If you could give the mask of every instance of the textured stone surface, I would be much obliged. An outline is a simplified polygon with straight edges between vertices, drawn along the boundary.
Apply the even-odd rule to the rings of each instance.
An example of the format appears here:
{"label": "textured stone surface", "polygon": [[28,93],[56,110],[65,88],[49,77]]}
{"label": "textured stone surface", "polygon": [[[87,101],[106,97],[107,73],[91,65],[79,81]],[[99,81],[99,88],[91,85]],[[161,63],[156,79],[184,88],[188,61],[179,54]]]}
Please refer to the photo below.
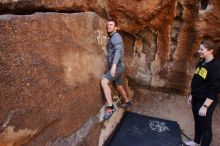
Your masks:
{"label": "textured stone surface", "polygon": [[55,11],[71,13],[76,12],[81,12],[92,11],[96,12],[101,15],[101,16],[106,17],[108,12],[107,11],[107,5],[108,1],[98,0],[51,0],[0,0],[0,13],[7,13],[26,14],[37,12],[44,12]]}
{"label": "textured stone surface", "polygon": [[[198,37],[201,37],[206,35],[213,36],[216,41],[217,41],[217,45],[220,46],[220,28],[218,27],[220,24],[220,10],[219,12],[220,6],[220,1],[216,0],[211,0],[209,5],[208,6],[205,10],[200,10],[197,18],[195,24],[195,29],[198,33]],[[219,52],[218,50],[217,55],[220,59],[220,51]]]}
{"label": "textured stone surface", "polygon": [[121,24],[121,28],[123,31],[136,33],[142,30],[146,27],[150,27],[154,28],[161,29],[168,24],[170,24],[174,15],[175,15],[174,12],[176,0],[162,0],[164,1],[158,0],[153,0],[149,1],[143,0],[135,0],[131,2],[126,0],[115,1],[113,0],[109,0],[108,7],[110,16],[116,19]]}
{"label": "textured stone surface", "polygon": [[[163,13],[158,13],[154,18],[156,17],[160,18],[160,14],[168,21],[160,19],[156,22],[161,25],[157,25],[151,21],[145,21],[145,28],[137,33],[130,37],[129,41],[134,43],[133,44],[125,43],[127,49],[132,50],[129,45],[133,45],[133,57],[129,56],[128,63],[127,62],[129,68],[128,73],[129,81],[135,83],[130,83],[130,85],[135,86],[140,85],[149,86],[152,88],[161,89],[166,91],[184,94],[188,94],[192,75],[194,71],[194,67],[198,60],[197,53],[198,45],[202,37],[206,35],[210,35],[217,41],[216,45],[220,46],[218,42],[220,34],[218,29],[220,16],[219,11],[219,2],[215,0],[211,0],[209,5],[206,10],[201,10],[199,1],[186,0],[176,1],[168,2],[163,8]],[[166,16],[166,9],[172,15]],[[137,16],[130,18],[138,18],[139,21],[144,20]],[[136,29],[136,24],[127,26],[130,26]],[[217,57],[219,57],[220,50],[217,50]],[[142,40],[142,43],[136,43],[138,40]],[[132,13],[137,13],[130,10],[128,14]],[[158,7],[154,7],[155,12]],[[122,26],[127,25],[123,22]],[[123,14],[127,16],[127,12]],[[131,8],[130,4],[128,8]],[[127,7],[122,7],[126,9]]]}
{"label": "textured stone surface", "polygon": [[[105,23],[103,19],[101,19],[94,13],[63,14],[51,13],[37,13],[33,15],[18,16],[12,15],[4,15],[0,16],[0,42],[1,46],[0,55],[1,59],[0,70],[0,86],[1,90],[0,95],[0,101],[1,105],[0,112],[1,126],[4,125],[12,127],[12,130],[1,128],[0,139],[0,145],[9,145],[20,141],[25,142],[26,139],[31,139],[28,145],[46,145],[46,143],[54,140],[59,137],[66,136],[74,132],[81,127],[88,118],[97,114],[102,105],[102,93],[100,87],[100,79],[106,67],[106,61],[104,53],[104,47],[106,42]],[[17,137],[13,140],[7,139],[12,137]]]}
{"label": "textured stone surface", "polygon": [[77,146],[85,146],[83,145],[97,146],[98,144],[98,139],[101,129],[101,127],[99,123],[99,119],[98,116],[93,116],[95,117],[92,117],[87,121],[86,122],[78,131],[74,133],[69,136],[63,138],[59,138],[55,141],[47,145],[54,146]]}
{"label": "textured stone surface", "polygon": [[67,11],[85,11],[87,7],[87,1],[85,0],[61,0],[63,1],[57,0],[1,0],[0,3],[0,11],[5,12],[3,11],[16,12],[27,12],[32,11],[32,12],[40,10],[45,10],[62,11],[60,10]]}
{"label": "textured stone surface", "polygon": [[[131,82],[136,82],[141,85],[170,90],[174,92],[183,93],[187,93],[193,71],[196,60],[196,54],[199,42],[204,35],[210,35],[219,41],[219,31],[217,27],[219,24],[219,2],[216,0],[210,0],[208,7],[202,10],[200,1],[194,0],[153,0],[149,1],[143,0],[136,0],[132,1],[122,0],[115,1],[115,0],[102,1],[98,0],[86,0],[75,3],[75,1],[66,1],[50,3],[52,1],[39,1],[35,0],[32,5],[36,8],[39,6],[45,10],[49,9],[55,11],[93,11],[105,18],[115,18],[119,23],[120,31],[125,32],[124,36],[130,38],[129,41],[134,43],[125,42],[127,50],[126,55],[127,59],[128,77]],[[21,5],[23,10],[30,5],[23,4],[28,1],[22,0],[18,2],[7,2],[0,2],[6,8],[12,5],[17,5],[10,10],[16,11]],[[141,46],[136,47],[136,40],[141,40],[142,42]],[[1,11],[4,11],[3,6]],[[79,9],[75,7],[81,7]]]}
{"label": "textured stone surface", "polygon": [[[216,45],[220,47],[220,4],[219,0],[210,0],[207,7],[197,0],[89,0],[0,0],[0,44],[1,48],[0,53],[0,79],[1,97],[0,116],[1,132],[0,136],[9,137],[8,143],[20,138],[19,142],[24,143],[30,138],[30,145],[39,144],[43,141],[47,142],[56,140],[57,137],[63,137],[71,135],[85,123],[89,117],[95,114],[101,106],[101,99],[96,99],[101,96],[101,91],[99,81],[106,64],[104,56],[105,44],[106,37],[105,32],[105,23],[95,15],[90,13],[86,14],[72,14],[70,13],[92,11],[104,19],[113,18],[119,22],[119,26],[125,45],[125,59],[127,84],[132,88],[146,87],[153,89],[184,94],[188,94],[190,88],[189,87],[195,64],[198,62],[197,50],[200,41],[203,36],[208,35],[212,36],[217,41]],[[74,117],[78,117],[78,112],[82,112],[79,121],[72,124]],[[31,14],[38,11],[43,12],[56,11],[60,13],[41,13]],[[14,13],[18,15],[4,15],[7,13]],[[220,59],[220,51],[218,50],[217,55]],[[94,133],[98,133],[95,129]]]}
{"label": "textured stone surface", "polygon": [[98,137],[99,138],[102,127],[101,127],[99,122],[98,122],[96,123],[95,123],[91,129],[89,134],[88,135],[88,136],[83,140],[84,141],[77,146],[97,146],[98,142],[99,144],[98,139],[99,141]]}
{"label": "textured stone surface", "polygon": [[[200,3],[196,1],[185,0],[181,3],[184,7],[183,16],[184,23],[183,23],[179,33],[178,43],[175,51],[173,55],[173,61],[170,65],[169,82],[167,85],[177,91],[180,90],[187,89],[189,84],[191,80],[191,75],[193,74],[194,70],[195,63],[198,62],[197,52],[200,40],[203,36],[208,35],[213,37],[216,41],[216,45],[220,46],[219,43],[219,39],[220,33],[218,29],[219,24],[220,12],[219,14],[220,5],[217,0],[211,0],[209,5],[206,10],[201,10]],[[220,49],[215,52],[220,53]]]}

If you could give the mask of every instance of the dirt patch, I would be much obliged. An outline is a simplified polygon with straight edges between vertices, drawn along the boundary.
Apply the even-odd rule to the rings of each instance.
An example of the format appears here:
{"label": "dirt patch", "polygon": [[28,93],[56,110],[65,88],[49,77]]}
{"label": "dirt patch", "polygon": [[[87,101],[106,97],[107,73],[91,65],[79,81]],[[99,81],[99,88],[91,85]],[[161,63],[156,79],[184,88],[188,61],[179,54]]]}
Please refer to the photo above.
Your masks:
{"label": "dirt patch", "polygon": [[[130,110],[133,112],[135,112],[143,115],[156,117],[171,120],[177,121],[185,134],[192,138],[194,137],[194,125],[193,116],[191,111],[191,107],[188,105],[186,96],[174,95],[167,93],[157,92],[153,92],[149,90],[145,89],[140,89],[136,91],[134,98],[133,104]],[[212,142],[210,146],[218,146],[220,142],[220,125],[216,123],[220,120],[220,105],[218,105],[215,111],[213,118],[213,138]]]}

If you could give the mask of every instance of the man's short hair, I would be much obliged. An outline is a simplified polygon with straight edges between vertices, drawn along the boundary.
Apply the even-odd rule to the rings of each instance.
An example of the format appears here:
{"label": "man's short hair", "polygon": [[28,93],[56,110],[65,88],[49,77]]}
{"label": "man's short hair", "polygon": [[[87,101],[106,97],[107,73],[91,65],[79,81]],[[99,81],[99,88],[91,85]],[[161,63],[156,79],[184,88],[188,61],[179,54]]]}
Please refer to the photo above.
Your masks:
{"label": "man's short hair", "polygon": [[118,27],[118,25],[117,21],[112,19],[108,19],[108,22],[114,22],[115,26]]}

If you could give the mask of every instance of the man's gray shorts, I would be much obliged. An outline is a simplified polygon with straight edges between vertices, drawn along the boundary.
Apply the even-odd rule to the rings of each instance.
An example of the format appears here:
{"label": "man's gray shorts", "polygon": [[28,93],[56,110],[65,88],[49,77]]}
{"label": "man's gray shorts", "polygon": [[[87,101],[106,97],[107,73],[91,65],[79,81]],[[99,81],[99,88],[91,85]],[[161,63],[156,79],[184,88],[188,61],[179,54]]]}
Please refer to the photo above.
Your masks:
{"label": "man's gray shorts", "polygon": [[117,86],[122,85],[122,81],[123,83],[122,79],[122,75],[125,69],[125,67],[116,67],[116,72],[114,77],[112,77],[110,69],[105,75],[104,73],[104,78],[105,78],[110,81],[114,81],[115,85]]}

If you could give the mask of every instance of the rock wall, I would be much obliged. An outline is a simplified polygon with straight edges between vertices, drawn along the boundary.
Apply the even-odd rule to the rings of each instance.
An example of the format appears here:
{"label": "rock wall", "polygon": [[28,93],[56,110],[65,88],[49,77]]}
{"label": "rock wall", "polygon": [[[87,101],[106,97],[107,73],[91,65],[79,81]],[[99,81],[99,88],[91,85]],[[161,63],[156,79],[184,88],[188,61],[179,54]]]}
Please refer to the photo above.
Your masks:
{"label": "rock wall", "polygon": [[69,14],[47,13],[36,13],[32,15],[0,15],[0,39],[1,49],[0,54],[1,58],[0,73],[0,89],[1,87],[0,98],[1,107],[0,116],[1,123],[0,144],[2,146],[10,145],[27,142],[30,139],[29,145],[45,145],[60,137],[65,137],[78,130],[90,118],[96,115],[103,104],[102,93],[100,86],[100,79],[106,68],[105,49],[106,38],[105,27],[105,21],[94,13],[90,12],[84,13]]}
{"label": "rock wall", "polygon": [[[121,18],[128,20],[129,24],[124,21],[123,20],[122,29],[124,31],[132,32],[133,40],[131,37],[126,47],[130,50],[130,42],[133,41],[133,57],[129,52],[127,64],[129,69],[128,74],[129,83],[134,87],[141,85],[147,86],[153,89],[160,89],[164,91],[183,94],[188,94],[191,80],[195,64],[198,62],[197,51],[199,43],[203,36],[208,35],[213,37],[216,41],[216,45],[220,46],[219,42],[220,42],[219,38],[220,34],[218,28],[220,17],[218,10],[220,7],[218,0],[210,0],[207,4],[209,5],[203,5],[204,1],[181,0],[183,1],[161,1],[160,3],[155,1],[149,2],[148,9],[141,12],[144,14],[143,18],[140,12],[138,15],[138,3],[134,13],[132,10],[131,5],[122,7],[120,4],[120,10],[126,9],[128,6],[128,13],[124,11],[124,15],[119,18],[118,17],[119,23]],[[217,50],[216,57],[219,57],[220,50]],[[118,12],[113,16],[117,19]],[[132,24],[138,22],[141,25]],[[148,12],[154,9],[153,13]],[[141,6],[145,6],[143,1]],[[123,18],[123,16],[127,16],[128,18]],[[158,5],[152,5],[156,3]],[[144,19],[146,18],[152,18],[150,19]],[[134,18],[133,21],[130,19]],[[134,3],[133,8],[135,8]]]}
{"label": "rock wall", "polygon": [[[87,121],[96,114],[103,104],[100,86],[100,79],[106,68],[105,51],[106,34],[105,29],[105,19],[112,18],[117,20],[125,45],[126,76],[129,86],[134,89],[142,86],[153,89],[183,94],[188,94],[191,78],[194,71],[194,66],[198,60],[197,51],[199,43],[203,36],[208,35],[212,36],[216,41],[216,45],[220,46],[220,30],[218,27],[220,24],[220,2],[216,0],[137,0],[130,1],[126,0],[62,0],[0,0],[0,71],[1,101],[0,122],[1,126],[0,139],[3,139],[0,144],[5,145],[11,145],[19,143],[27,143],[29,145],[40,145],[53,144],[54,141],[59,143],[59,138],[65,137],[75,133]],[[218,50],[216,55],[220,58],[220,51]],[[97,137],[97,131],[93,132]]]}

